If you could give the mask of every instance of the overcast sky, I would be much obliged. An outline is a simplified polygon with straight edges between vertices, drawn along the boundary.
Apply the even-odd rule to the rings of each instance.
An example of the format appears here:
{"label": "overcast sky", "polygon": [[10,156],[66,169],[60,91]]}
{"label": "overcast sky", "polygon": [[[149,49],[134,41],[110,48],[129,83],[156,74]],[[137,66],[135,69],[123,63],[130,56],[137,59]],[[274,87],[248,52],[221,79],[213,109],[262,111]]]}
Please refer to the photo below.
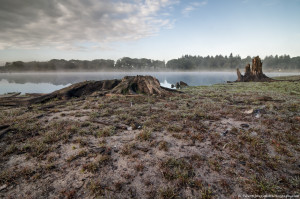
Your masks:
{"label": "overcast sky", "polygon": [[220,54],[227,55],[231,53],[244,57],[248,55],[253,56],[279,55],[288,54],[292,56],[300,56],[300,0],[121,0],[0,0],[0,62],[21,60],[26,61],[58,59],[74,59],[89,60],[102,58],[115,60],[125,56],[139,58],[144,57],[154,59],[167,60],[180,57],[186,54],[203,56]]}

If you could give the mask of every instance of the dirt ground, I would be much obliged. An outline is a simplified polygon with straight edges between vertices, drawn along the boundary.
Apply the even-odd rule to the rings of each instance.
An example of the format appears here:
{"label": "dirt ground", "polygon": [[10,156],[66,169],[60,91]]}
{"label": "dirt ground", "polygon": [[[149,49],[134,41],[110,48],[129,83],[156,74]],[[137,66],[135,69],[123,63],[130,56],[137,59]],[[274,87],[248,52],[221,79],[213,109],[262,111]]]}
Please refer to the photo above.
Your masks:
{"label": "dirt ground", "polygon": [[[279,82],[237,83],[220,84],[211,86],[189,87],[182,89],[182,93],[175,93],[170,96],[123,95],[101,96],[94,95],[66,100],[52,100],[46,103],[27,106],[0,106],[0,198],[208,198],[242,198],[248,195],[300,195],[300,81],[277,81]],[[298,80],[299,76],[284,78]]]}

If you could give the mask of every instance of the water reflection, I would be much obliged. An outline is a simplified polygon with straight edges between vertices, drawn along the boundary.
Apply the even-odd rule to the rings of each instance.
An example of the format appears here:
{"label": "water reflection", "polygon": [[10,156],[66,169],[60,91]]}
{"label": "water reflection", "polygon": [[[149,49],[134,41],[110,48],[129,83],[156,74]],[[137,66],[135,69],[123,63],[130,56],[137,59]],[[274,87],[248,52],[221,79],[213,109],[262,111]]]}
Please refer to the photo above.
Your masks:
{"label": "water reflection", "polygon": [[60,85],[55,85],[51,83],[33,83],[29,82],[23,83],[11,83],[9,82],[5,79],[1,79],[0,82],[0,94],[2,94],[12,92],[21,92],[22,94],[29,93],[47,93],[55,91],[68,86],[72,84]]}

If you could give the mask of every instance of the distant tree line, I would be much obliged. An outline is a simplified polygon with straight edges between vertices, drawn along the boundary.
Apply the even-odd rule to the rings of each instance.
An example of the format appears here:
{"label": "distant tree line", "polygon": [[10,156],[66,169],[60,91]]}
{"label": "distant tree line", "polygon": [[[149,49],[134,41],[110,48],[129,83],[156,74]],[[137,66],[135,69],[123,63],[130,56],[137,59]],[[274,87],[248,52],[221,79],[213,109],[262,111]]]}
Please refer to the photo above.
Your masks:
{"label": "distant tree line", "polygon": [[[181,57],[177,59],[173,59],[167,62],[166,68],[174,70],[232,70],[238,68],[244,68],[247,64],[251,64],[252,58],[249,56],[243,59],[239,55],[235,56],[231,54],[228,56],[217,55],[215,56],[208,56],[204,57],[200,56],[194,56],[186,55]],[[263,68],[269,70],[300,70],[300,56],[291,58],[289,55],[285,55],[281,56],[275,55],[277,56],[267,56],[262,60],[263,64]]]}
{"label": "distant tree line", "polygon": [[291,58],[289,55],[277,56],[279,55],[274,56],[270,55],[272,56],[266,56],[264,60],[263,61],[263,66],[264,66],[269,69],[273,69],[280,70],[278,69],[285,70],[300,70],[300,56]]}
{"label": "distant tree line", "polygon": [[12,62],[7,62],[4,67],[1,67],[0,70],[6,72],[14,71],[18,72],[27,71],[56,71],[58,70],[63,71],[84,70],[82,71],[101,70],[109,70],[113,68],[114,66],[114,60],[110,60],[98,59],[90,61],[72,60],[68,61],[61,59],[62,60],[55,59],[53,59],[47,62],[35,62],[37,61],[29,62],[24,62],[20,61]]}
{"label": "distant tree line", "polygon": [[[126,57],[120,59],[116,61],[112,60],[98,59],[90,61],[82,60],[68,60],[70,61],[54,59],[47,62],[24,62],[20,61],[12,62],[7,62],[4,67],[0,67],[0,72],[12,72],[35,71],[75,71],[79,70],[84,71],[97,71],[101,70],[106,71],[132,71],[136,70],[151,71],[165,70],[163,71],[174,70],[190,71],[195,70],[215,70],[219,71],[226,70],[233,70],[237,68],[244,68],[246,64],[251,63],[252,59],[249,55],[243,59],[238,55],[234,56],[231,54],[227,56],[218,55],[214,56],[205,56],[207,57],[197,56],[185,55],[180,58],[169,60],[168,62],[143,58],[139,59]],[[264,69],[271,70],[300,70],[300,56],[291,58],[289,55],[277,56],[271,56],[267,56],[262,60]]]}
{"label": "distant tree line", "polygon": [[158,70],[165,69],[166,65],[164,61],[154,60],[143,58],[140,59],[125,57],[116,61],[114,68],[116,70]]}
{"label": "distant tree line", "polygon": [[212,56],[205,56],[207,57],[197,56],[185,55],[180,58],[176,59],[173,59],[167,62],[166,67],[171,69],[174,70],[232,70],[238,68],[240,68],[251,62],[251,57],[249,56],[244,59],[241,59],[240,55],[234,56],[231,53],[230,56],[224,56],[220,55]]}

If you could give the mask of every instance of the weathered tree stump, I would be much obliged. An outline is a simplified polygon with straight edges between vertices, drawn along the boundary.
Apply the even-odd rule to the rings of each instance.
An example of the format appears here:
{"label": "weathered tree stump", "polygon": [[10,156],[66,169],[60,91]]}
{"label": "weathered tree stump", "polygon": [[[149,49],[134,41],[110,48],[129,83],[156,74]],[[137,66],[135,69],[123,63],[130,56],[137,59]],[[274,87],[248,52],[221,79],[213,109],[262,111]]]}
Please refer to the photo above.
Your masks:
{"label": "weathered tree stump", "polygon": [[245,72],[243,76],[238,68],[237,70],[237,73],[238,79],[235,81],[239,82],[243,82],[258,81],[262,82],[263,81],[272,81],[272,79],[266,76],[262,71],[262,64],[261,60],[258,55],[256,58],[255,56],[253,60],[252,58],[252,69],[248,63],[245,68]]}
{"label": "weathered tree stump", "polygon": [[151,76],[126,76],[121,80],[117,80],[89,81],[82,82],[74,84],[70,86],[53,92],[48,94],[42,94],[37,96],[21,97],[9,97],[5,96],[0,99],[0,106],[13,106],[28,105],[36,103],[44,103],[52,99],[68,100],[73,97],[78,97],[94,95],[100,96],[109,95],[134,95],[139,94],[154,95],[158,95],[165,96],[169,95],[173,92],[179,92],[172,89],[161,87],[159,81],[155,78]]}
{"label": "weathered tree stump", "polygon": [[155,78],[151,76],[127,76],[120,80],[113,80],[91,81],[81,82],[59,90],[49,94],[29,100],[33,103],[36,103],[48,101],[53,98],[64,99],[68,99],[72,97],[76,97],[87,96],[92,94],[96,92],[103,95],[110,94],[119,94],[126,95],[141,94],[154,95],[152,94],[161,95],[167,95],[170,91],[161,87],[159,81]]}
{"label": "weathered tree stump", "polygon": [[115,94],[137,94],[156,95],[169,95],[171,90],[164,88],[160,86],[160,82],[155,78],[151,76],[141,76],[137,75],[139,76],[128,76],[124,77],[120,83],[115,87],[112,89],[110,93]]}

